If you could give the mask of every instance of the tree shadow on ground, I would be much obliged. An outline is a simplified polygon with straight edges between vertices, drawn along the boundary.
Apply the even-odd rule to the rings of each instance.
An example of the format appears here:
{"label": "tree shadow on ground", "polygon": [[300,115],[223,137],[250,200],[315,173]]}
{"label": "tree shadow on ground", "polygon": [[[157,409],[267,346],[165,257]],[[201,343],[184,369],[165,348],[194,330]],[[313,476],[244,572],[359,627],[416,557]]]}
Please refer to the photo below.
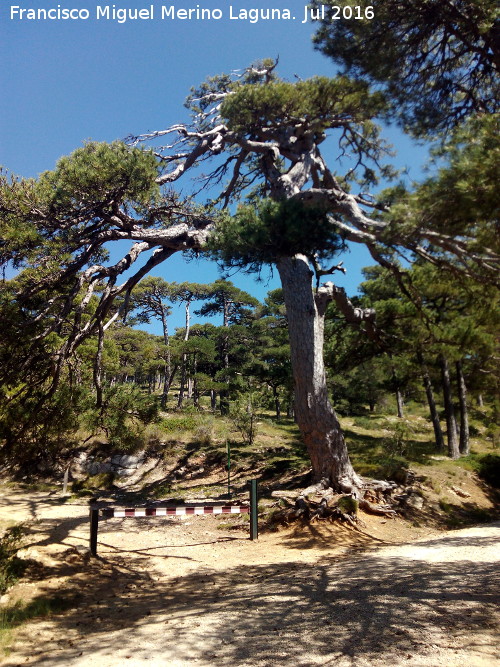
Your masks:
{"label": "tree shadow on ground", "polygon": [[[269,564],[243,564],[223,570],[199,570],[172,579],[156,570],[152,560],[115,556],[82,564],[82,574],[68,582],[64,594],[80,601],[77,608],[52,618],[53,636],[65,637],[65,642],[48,640],[34,645],[30,665],[73,665],[91,654],[96,664],[120,664],[133,656],[135,664],[182,665],[197,661],[203,665],[338,665],[419,664],[438,650],[445,656],[462,650],[464,636],[474,656],[492,657],[495,651],[494,624],[498,564],[489,562],[479,564],[463,560],[430,562],[374,552],[346,560],[326,555],[315,563],[286,561]],[[474,547],[489,546],[492,538],[456,536],[441,541],[431,540],[420,545],[456,547],[464,546],[470,538]]]}

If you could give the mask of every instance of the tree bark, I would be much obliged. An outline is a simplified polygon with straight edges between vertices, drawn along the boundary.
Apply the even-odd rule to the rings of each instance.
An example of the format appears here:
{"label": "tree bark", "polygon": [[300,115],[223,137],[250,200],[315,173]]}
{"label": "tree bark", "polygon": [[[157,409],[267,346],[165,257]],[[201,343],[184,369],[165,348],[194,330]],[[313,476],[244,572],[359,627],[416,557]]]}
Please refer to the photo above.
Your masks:
{"label": "tree bark", "polygon": [[395,392],[396,396],[397,408],[397,414],[398,418],[403,418],[404,416],[404,404],[403,397],[401,391],[399,387],[397,387]]}
{"label": "tree bark", "polygon": [[439,359],[441,368],[444,404],[446,416],[448,449],[448,454],[451,458],[456,459],[460,456],[456,422],[451,389],[451,384],[449,372],[448,363],[444,355],[440,355]]}
{"label": "tree bark", "polygon": [[172,376],[170,347],[169,343],[168,326],[165,309],[162,305],[161,312],[161,318],[163,333],[164,343],[166,347],[166,356],[164,368],[164,378],[162,395],[161,400],[161,407],[165,408],[167,403],[168,393],[170,387]]}
{"label": "tree bark", "polygon": [[[227,332],[222,335],[221,342],[221,358],[225,374],[223,380],[225,384],[225,388],[219,391],[220,410],[222,415],[229,415],[229,338]],[[223,329],[226,330],[229,326],[229,305],[226,298],[223,296]]]}
{"label": "tree bark", "polygon": [[279,396],[277,388],[274,384],[272,387],[275,407],[276,417],[278,421],[281,419],[281,405]]}
{"label": "tree bark", "polygon": [[215,390],[211,388],[210,393],[210,400],[211,408],[212,412],[215,412],[217,405],[217,394]]}
{"label": "tree bark", "polygon": [[[187,376],[187,355],[185,352],[182,357],[182,364],[180,386],[177,407],[181,408],[183,403],[185,390],[186,386]],[[189,338],[190,328],[190,305],[191,301],[187,299],[185,306],[185,329],[184,340],[186,343]]]}
{"label": "tree bark", "polygon": [[460,426],[459,447],[459,451],[462,456],[468,455],[470,450],[469,423],[468,418],[467,393],[467,389],[463,373],[461,361],[456,361],[456,367],[457,381],[460,409]]}
{"label": "tree bark", "polygon": [[94,362],[93,377],[94,384],[96,391],[96,407],[101,409],[103,402],[102,373],[102,357],[104,342],[104,329],[101,321],[98,327],[98,343],[97,350]]}
{"label": "tree bark", "polygon": [[434,431],[436,448],[440,452],[444,451],[444,440],[438,413],[435,401],[431,380],[421,352],[417,352],[418,359],[421,369],[423,382],[426,393],[427,400]]}
{"label": "tree bark", "polygon": [[355,472],[350,461],[345,441],[336,415],[328,398],[323,357],[324,327],[324,315],[329,300],[324,293],[312,293],[312,274],[307,258],[301,254],[291,258],[283,258],[278,261],[277,266],[281,279],[286,307],[291,351],[291,358],[295,389],[295,402],[296,420],[307,448],[312,464],[314,482],[325,484],[343,492],[354,492],[362,486],[362,481]]}

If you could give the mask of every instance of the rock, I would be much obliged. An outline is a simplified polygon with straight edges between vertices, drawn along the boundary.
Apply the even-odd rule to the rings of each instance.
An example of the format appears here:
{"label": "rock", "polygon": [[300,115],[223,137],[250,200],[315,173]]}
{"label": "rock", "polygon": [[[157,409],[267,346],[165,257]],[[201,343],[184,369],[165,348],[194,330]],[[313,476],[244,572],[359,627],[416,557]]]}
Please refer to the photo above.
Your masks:
{"label": "rock", "polygon": [[74,551],[75,551],[80,555],[85,555],[88,553],[89,549],[89,547],[87,546],[81,545],[77,545],[74,547]]}
{"label": "rock", "polygon": [[271,491],[271,498],[291,498],[295,499],[296,498],[300,495],[300,491]]}
{"label": "rock", "polygon": [[129,469],[136,469],[145,461],[145,456],[143,452],[136,455],[116,455],[112,456],[111,461],[111,465],[116,468]]}
{"label": "rock", "polygon": [[412,487],[408,487],[403,494],[394,497],[401,505],[413,508],[414,509],[422,509],[424,504],[424,500],[423,496],[415,492]]}
{"label": "rock", "polygon": [[424,498],[418,494],[412,493],[407,497],[406,501],[406,505],[407,505],[415,509],[422,509],[422,508],[424,504]]}
{"label": "rock", "polygon": [[100,461],[91,461],[88,465],[87,469],[89,476],[93,476],[104,473],[108,473],[112,471],[112,466],[110,462]]}
{"label": "rock", "polygon": [[451,489],[455,494],[461,497],[466,498],[470,498],[471,494],[460,488],[456,486],[452,486]]}
{"label": "rock", "polygon": [[105,473],[114,473],[120,476],[126,476],[134,474],[146,460],[145,452],[140,452],[136,454],[124,454],[120,453],[114,454],[109,457],[101,458],[89,456],[83,451],[74,461],[74,469],[77,474],[92,476]]}

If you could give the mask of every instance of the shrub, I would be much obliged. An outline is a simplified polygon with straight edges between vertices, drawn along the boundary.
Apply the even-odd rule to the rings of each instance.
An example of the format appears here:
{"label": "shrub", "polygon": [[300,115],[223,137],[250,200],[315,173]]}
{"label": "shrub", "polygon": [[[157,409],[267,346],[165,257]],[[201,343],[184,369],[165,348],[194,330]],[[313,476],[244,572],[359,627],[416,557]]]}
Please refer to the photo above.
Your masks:
{"label": "shrub", "polygon": [[410,440],[415,431],[413,424],[406,420],[399,420],[389,426],[389,435],[382,441],[382,446],[387,455],[391,458],[401,456],[405,457],[412,454],[412,444]]}
{"label": "shrub", "polygon": [[255,439],[257,432],[257,414],[256,410],[259,400],[255,400],[255,395],[250,392],[247,394],[243,394],[235,401],[230,405],[229,418],[234,426],[240,433],[245,444],[251,446]]}
{"label": "shrub", "polygon": [[500,488],[500,455],[488,454],[479,459],[478,474],[482,479],[495,488]]}
{"label": "shrub", "polygon": [[23,573],[26,565],[26,562],[18,558],[16,554],[20,546],[21,539],[23,534],[23,530],[21,526],[14,526],[6,531],[0,541],[0,593],[5,592],[9,586],[13,585]]}
{"label": "shrub", "polygon": [[117,386],[107,388],[104,393],[103,404],[100,410],[93,405],[94,397],[90,395],[86,411],[82,418],[85,425],[94,435],[103,432],[112,448],[118,452],[130,452],[144,447],[144,426],[153,423],[158,419],[158,404],[155,398],[145,394],[136,386],[128,387]]}

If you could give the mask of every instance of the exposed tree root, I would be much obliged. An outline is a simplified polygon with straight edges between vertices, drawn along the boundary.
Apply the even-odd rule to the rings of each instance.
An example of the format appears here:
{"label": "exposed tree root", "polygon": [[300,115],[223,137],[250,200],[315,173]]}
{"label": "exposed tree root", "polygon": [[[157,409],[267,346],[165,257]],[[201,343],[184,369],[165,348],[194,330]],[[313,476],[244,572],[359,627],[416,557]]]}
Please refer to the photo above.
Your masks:
{"label": "exposed tree root", "polygon": [[389,516],[393,516],[396,514],[396,510],[387,506],[376,505],[364,499],[359,502],[359,507],[367,513],[376,515]]}
{"label": "exposed tree root", "polygon": [[394,517],[397,513],[398,500],[392,495],[401,488],[394,482],[375,480],[367,480],[361,487],[350,493],[338,493],[331,487],[323,481],[308,487],[298,494],[294,493],[279,492],[274,496],[281,499],[280,503],[288,506],[272,514],[272,524],[289,525],[298,520],[308,523],[313,523],[323,519],[327,519],[347,524],[361,533],[359,526],[364,524],[358,515],[358,508],[367,513],[382,516]]}

